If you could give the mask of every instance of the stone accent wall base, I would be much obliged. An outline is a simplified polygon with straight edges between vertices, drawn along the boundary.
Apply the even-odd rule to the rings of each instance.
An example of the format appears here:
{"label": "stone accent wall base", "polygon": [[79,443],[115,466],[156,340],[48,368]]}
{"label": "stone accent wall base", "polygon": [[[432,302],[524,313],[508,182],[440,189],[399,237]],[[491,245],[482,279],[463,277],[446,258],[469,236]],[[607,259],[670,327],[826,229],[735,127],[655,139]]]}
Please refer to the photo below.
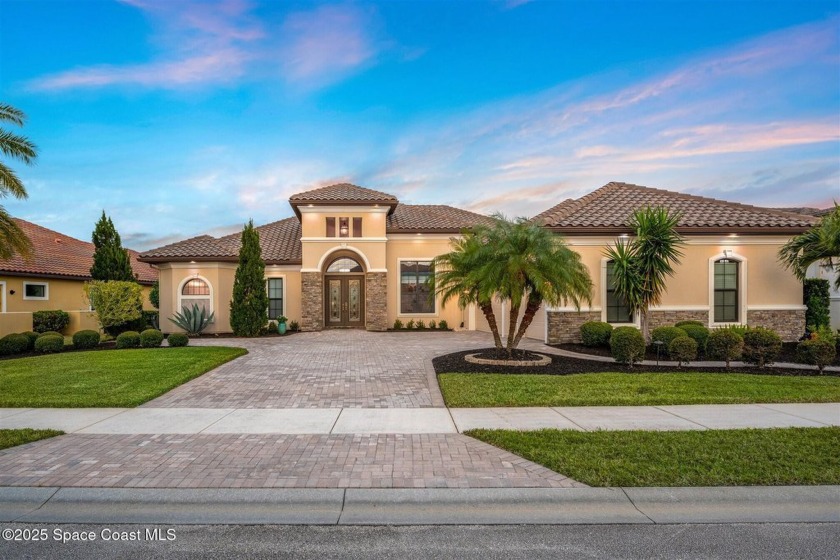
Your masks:
{"label": "stone accent wall base", "polygon": [[576,312],[550,311],[547,313],[548,319],[548,338],[547,342],[550,344],[571,343],[581,343],[580,327],[583,323],[591,321],[601,321],[601,311]]}
{"label": "stone accent wall base", "polygon": [[663,311],[651,310],[648,315],[648,323],[650,331],[661,326],[674,326],[677,322],[689,320],[701,321],[705,327],[709,324],[709,310],[685,310]]}
{"label": "stone accent wall base", "polygon": [[320,272],[301,272],[301,279],[302,286],[301,293],[301,330],[307,332],[323,330],[324,309],[323,296],[324,296],[323,277]]}
{"label": "stone accent wall base", "polygon": [[388,327],[387,320],[387,274],[383,272],[366,273],[365,298],[366,330],[370,331],[386,331]]}
{"label": "stone accent wall base", "polygon": [[778,333],[784,342],[790,342],[797,341],[804,334],[805,328],[805,310],[748,310],[747,315],[747,324],[751,327],[763,327],[771,329]]}

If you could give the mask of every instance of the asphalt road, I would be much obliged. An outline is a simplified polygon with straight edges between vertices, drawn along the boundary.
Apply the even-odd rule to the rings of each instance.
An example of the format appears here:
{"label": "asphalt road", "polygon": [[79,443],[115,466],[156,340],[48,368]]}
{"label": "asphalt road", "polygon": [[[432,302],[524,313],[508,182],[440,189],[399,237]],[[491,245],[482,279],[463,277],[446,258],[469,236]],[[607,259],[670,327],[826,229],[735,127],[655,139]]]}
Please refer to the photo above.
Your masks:
{"label": "asphalt road", "polygon": [[[1,524],[0,529],[26,532],[47,530],[47,540],[40,542],[0,541],[0,558],[48,558],[79,559],[102,558],[138,559],[211,557],[215,560],[239,558],[448,558],[489,560],[522,558],[625,559],[785,559],[800,558],[812,560],[836,558],[840,543],[840,524],[775,524],[494,526],[343,527],[323,526],[187,526]],[[144,540],[124,542],[104,541],[103,531],[123,533],[128,538],[138,529]],[[92,531],[96,541],[62,543],[56,536],[71,538]],[[174,540],[145,541],[147,528],[159,530],[159,539],[174,536]]]}

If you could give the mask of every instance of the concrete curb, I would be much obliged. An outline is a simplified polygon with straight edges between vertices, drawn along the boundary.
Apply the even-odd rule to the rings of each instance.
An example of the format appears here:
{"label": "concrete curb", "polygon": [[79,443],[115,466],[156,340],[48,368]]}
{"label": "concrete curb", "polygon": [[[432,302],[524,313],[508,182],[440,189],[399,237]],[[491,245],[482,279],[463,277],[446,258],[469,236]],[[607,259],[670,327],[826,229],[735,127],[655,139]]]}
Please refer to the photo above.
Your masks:
{"label": "concrete curb", "polygon": [[370,525],[607,524],[764,523],[787,522],[840,522],[840,486],[803,486],[795,487],[636,488],[506,489],[135,489],[0,487],[0,522],[74,523],[249,524]]}

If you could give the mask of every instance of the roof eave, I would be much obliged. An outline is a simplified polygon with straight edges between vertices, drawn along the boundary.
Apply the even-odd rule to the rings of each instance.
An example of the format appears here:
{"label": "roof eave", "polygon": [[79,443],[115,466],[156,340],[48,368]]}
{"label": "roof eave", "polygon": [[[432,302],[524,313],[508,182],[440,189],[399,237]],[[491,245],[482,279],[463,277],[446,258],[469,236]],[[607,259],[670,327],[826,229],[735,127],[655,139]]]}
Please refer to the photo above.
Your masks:
{"label": "roof eave", "polygon": [[[65,274],[22,271],[18,271],[0,270],[0,275],[12,277],[38,278],[77,281],[93,281],[92,277],[88,276]],[[136,279],[137,283],[144,285],[153,285],[156,280]]]}
{"label": "roof eave", "polygon": [[360,207],[365,206],[369,207],[374,206],[389,206],[388,215],[391,215],[398,204],[398,201],[392,200],[373,200],[369,201],[347,200],[338,199],[334,200],[308,200],[302,199],[300,200],[290,200],[289,202],[299,220],[302,217],[298,207],[303,205],[308,206],[351,206]]}
{"label": "roof eave", "polygon": [[[726,227],[717,226],[713,227],[679,227],[675,228],[677,232],[686,235],[727,235],[731,234],[744,235],[797,235],[808,231],[811,227],[799,226],[740,226]],[[626,226],[598,226],[570,227],[546,226],[550,231],[566,235],[632,234],[633,230]]]}

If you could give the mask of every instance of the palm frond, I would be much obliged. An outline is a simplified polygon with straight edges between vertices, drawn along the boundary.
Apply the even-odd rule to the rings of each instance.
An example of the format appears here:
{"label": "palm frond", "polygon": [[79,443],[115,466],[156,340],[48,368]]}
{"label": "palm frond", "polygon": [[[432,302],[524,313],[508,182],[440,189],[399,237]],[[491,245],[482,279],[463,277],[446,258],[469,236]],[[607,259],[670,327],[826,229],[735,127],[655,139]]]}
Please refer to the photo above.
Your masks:
{"label": "palm frond", "polygon": [[32,256],[33,248],[30,240],[4,208],[0,206],[0,260],[8,260],[17,254],[28,260]]}
{"label": "palm frond", "polygon": [[26,119],[24,112],[6,103],[0,102],[0,121],[13,123],[18,126],[23,126]]}

